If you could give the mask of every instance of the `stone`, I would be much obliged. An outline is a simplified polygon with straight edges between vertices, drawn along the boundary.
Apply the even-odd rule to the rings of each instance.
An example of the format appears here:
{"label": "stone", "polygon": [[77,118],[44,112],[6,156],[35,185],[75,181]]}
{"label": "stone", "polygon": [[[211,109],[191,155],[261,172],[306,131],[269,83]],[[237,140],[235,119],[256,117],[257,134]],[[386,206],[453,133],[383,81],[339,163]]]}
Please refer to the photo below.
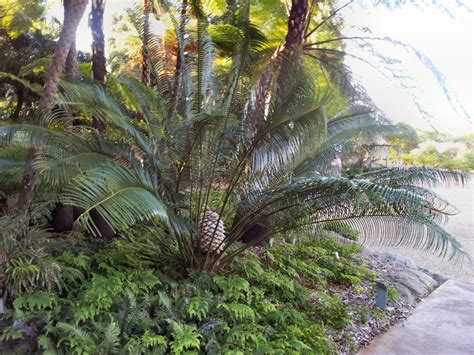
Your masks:
{"label": "stone", "polygon": [[410,258],[399,255],[394,253],[388,252],[380,252],[382,253],[378,253],[380,257],[387,259],[396,264],[405,268],[407,268],[416,269],[417,267],[416,263]]}
{"label": "stone", "polygon": [[399,294],[407,303],[414,304],[417,298],[425,297],[433,288],[437,286],[437,282],[429,275],[419,269],[405,269],[389,274],[388,277]]}
{"label": "stone", "polygon": [[412,291],[402,284],[394,283],[394,286],[397,291],[398,295],[406,304],[413,305],[416,303],[416,299],[412,292]]}

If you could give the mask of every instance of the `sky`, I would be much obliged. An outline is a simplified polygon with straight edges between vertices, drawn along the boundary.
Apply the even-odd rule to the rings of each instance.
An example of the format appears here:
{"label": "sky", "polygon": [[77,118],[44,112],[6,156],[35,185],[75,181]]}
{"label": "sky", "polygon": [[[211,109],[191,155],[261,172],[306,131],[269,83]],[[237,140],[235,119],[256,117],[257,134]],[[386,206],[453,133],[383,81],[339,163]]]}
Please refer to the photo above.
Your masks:
{"label": "sky", "polygon": [[[403,68],[403,74],[412,78],[403,82],[412,89],[402,88],[399,81],[386,79],[391,75],[389,71],[385,70],[363,49],[348,41],[346,51],[363,58],[378,66],[382,73],[361,61],[350,57],[345,59],[355,78],[364,86],[376,105],[391,119],[396,122],[405,122],[417,128],[426,130],[435,129],[441,132],[456,135],[474,133],[473,116],[474,86],[473,72],[474,50],[473,46],[474,26],[474,13],[464,10],[455,10],[448,14],[432,6],[418,8],[408,3],[393,10],[381,5],[373,6],[376,1],[370,0],[356,1],[341,12],[345,25],[344,36],[360,35],[360,28],[369,28],[372,32],[369,36],[391,38],[411,45],[430,58],[433,63],[443,74],[450,89],[460,101],[456,111],[447,99],[435,77],[416,57],[401,47],[380,43],[376,47],[384,53],[401,60],[397,69]],[[112,17],[114,13],[123,13],[125,8],[133,6],[134,1],[118,0],[108,0],[104,17],[104,30],[107,39],[112,35]],[[87,22],[87,16],[83,17],[77,33],[77,45],[80,50],[90,51],[91,37]],[[51,14],[62,20],[62,10],[61,3],[52,1]],[[420,113],[414,101],[413,96],[428,114],[424,116]],[[447,3],[455,0],[438,0]]]}
{"label": "sky", "polygon": [[[380,37],[387,36],[413,46],[430,58],[435,66],[444,74],[447,83],[467,112],[467,116],[456,112],[450,104],[432,73],[412,54],[407,53],[403,48],[396,48],[388,43],[380,46],[384,51],[402,60],[401,65],[413,79],[407,84],[416,86],[416,90],[411,90],[418,96],[418,100],[426,111],[431,114],[431,126],[440,131],[457,135],[462,135],[474,131],[472,122],[473,114],[473,56],[473,35],[474,27],[473,14],[466,11],[453,11],[450,15],[432,7],[417,8],[412,5],[407,4],[402,7],[391,11],[383,6],[352,6],[344,10],[342,16],[345,22],[345,35],[357,35],[356,27],[369,27],[373,36]],[[355,75],[362,83],[374,101],[392,120],[405,122],[422,129],[429,129],[428,119],[422,116],[405,90],[385,78],[365,63],[348,57],[346,61]],[[352,50],[360,56],[364,56],[363,50],[348,43],[348,51]],[[454,3],[454,0],[441,0],[445,3]]]}

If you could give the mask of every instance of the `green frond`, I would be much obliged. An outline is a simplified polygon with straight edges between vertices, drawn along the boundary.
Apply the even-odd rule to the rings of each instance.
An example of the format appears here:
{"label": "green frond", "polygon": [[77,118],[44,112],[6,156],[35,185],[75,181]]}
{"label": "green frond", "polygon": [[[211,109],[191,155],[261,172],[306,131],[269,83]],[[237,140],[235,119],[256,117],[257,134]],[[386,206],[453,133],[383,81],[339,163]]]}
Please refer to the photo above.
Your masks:
{"label": "green frond", "polygon": [[197,331],[196,326],[186,324],[174,321],[170,321],[173,329],[172,333],[173,339],[171,346],[174,352],[180,353],[186,350],[195,349],[200,349],[200,339],[203,337]]}
{"label": "green frond", "polygon": [[385,184],[391,186],[401,186],[414,185],[431,187],[438,185],[465,185],[470,178],[470,175],[460,171],[455,171],[429,168],[419,167],[393,167],[395,168],[383,169],[366,173],[362,176],[380,184]]}
{"label": "green frond", "polygon": [[20,84],[25,88],[36,94],[40,94],[42,89],[41,85],[33,83],[27,80],[22,78],[21,75],[17,76],[13,74],[5,72],[0,72],[0,82],[15,82]]}
{"label": "green frond", "polygon": [[139,221],[152,220],[157,217],[166,221],[168,216],[164,202],[145,184],[128,170],[120,165],[106,164],[96,169],[89,171],[87,175],[78,177],[66,189],[61,199],[63,203],[84,208],[84,213],[78,218],[77,222],[82,224],[93,233],[97,235],[98,231],[91,217],[91,211],[95,209],[115,231],[127,229]]}

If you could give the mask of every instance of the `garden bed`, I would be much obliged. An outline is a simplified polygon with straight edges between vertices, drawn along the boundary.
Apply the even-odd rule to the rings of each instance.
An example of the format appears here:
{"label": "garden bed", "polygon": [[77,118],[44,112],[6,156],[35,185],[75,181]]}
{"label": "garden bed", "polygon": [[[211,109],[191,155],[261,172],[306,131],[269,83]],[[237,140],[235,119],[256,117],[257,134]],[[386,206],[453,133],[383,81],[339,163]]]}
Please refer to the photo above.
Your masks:
{"label": "garden bed", "polygon": [[[153,235],[138,233],[130,238],[122,238],[100,244],[78,235],[56,241],[52,238],[42,245],[50,255],[40,262],[58,266],[58,289],[51,283],[49,290],[40,284],[29,284],[29,289],[23,289],[18,284],[2,323],[2,352],[29,353],[50,350],[54,351],[99,353],[107,345],[107,353],[155,353],[195,351],[202,353],[296,352],[333,353],[351,354],[367,344],[375,336],[408,316],[413,307],[396,292],[392,276],[414,269],[411,264],[395,256],[368,252],[354,242],[342,243],[332,233],[323,231],[316,236],[299,236],[295,243],[278,237],[270,246],[253,248],[216,275],[179,268],[179,259],[163,253],[153,241]],[[387,307],[384,311],[375,306],[375,280],[384,279],[390,287]]]}

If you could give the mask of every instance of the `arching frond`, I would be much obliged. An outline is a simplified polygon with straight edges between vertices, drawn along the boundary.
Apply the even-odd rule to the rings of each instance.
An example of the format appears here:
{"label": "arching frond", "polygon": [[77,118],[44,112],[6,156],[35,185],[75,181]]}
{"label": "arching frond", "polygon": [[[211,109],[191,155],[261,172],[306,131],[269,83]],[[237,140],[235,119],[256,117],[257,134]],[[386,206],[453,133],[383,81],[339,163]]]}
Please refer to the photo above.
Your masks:
{"label": "arching frond", "polygon": [[150,190],[151,182],[143,181],[143,177],[137,177],[125,168],[117,164],[107,164],[90,171],[86,175],[76,178],[66,190],[61,199],[63,203],[80,207],[85,210],[77,220],[96,235],[98,231],[91,216],[91,211],[96,210],[115,231],[125,230],[139,221],[152,220],[157,216],[166,221],[168,217],[164,203]]}

